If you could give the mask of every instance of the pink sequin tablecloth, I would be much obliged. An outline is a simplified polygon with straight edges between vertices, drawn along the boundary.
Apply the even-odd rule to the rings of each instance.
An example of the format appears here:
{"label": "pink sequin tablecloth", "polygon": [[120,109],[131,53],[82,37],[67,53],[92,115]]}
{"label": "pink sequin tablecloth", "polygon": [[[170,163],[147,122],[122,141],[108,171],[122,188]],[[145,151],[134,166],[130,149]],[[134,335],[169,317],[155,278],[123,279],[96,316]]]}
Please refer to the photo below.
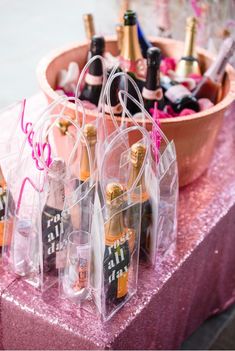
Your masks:
{"label": "pink sequin tablecloth", "polygon": [[[179,348],[183,340],[187,337],[208,317],[223,310],[235,301],[235,128],[235,119],[231,112],[226,116],[224,126],[219,136],[213,159],[207,172],[191,185],[180,191],[179,210],[179,225],[177,247],[175,253],[170,253],[163,259],[159,258],[155,270],[148,269],[141,267],[139,275],[139,285],[138,294],[117,315],[104,325],[96,318],[83,311],[82,318],[78,316],[76,306],[72,303],[58,298],[57,291],[54,287],[43,296],[21,280],[7,281],[7,277],[1,276],[1,281],[8,284],[0,283],[1,301],[1,328],[2,344],[5,349],[173,349]],[[38,95],[30,100],[33,109],[46,103],[42,95]]]}

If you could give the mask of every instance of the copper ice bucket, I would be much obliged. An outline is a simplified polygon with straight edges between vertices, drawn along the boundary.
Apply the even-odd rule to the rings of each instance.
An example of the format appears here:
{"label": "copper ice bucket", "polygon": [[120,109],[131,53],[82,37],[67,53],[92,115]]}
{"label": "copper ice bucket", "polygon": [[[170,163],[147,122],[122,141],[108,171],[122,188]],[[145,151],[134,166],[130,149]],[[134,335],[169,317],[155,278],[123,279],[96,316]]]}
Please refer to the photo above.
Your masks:
{"label": "copper ice bucket", "polygon": [[[217,135],[221,127],[225,111],[232,103],[235,98],[235,71],[231,65],[227,65],[225,78],[223,83],[222,100],[217,104],[208,110],[182,117],[161,119],[161,128],[169,140],[174,140],[176,147],[178,162],[180,186],[184,186],[192,182],[196,179],[205,171],[209,164],[216,141]],[[70,62],[75,60],[79,65],[80,69],[85,65],[88,51],[88,41],[81,44],[75,43],[62,50],[58,50],[46,57],[42,59],[38,67],[37,73],[40,86],[46,96],[49,103],[55,101],[59,96],[54,90],[56,83],[57,74],[62,69],[67,68]],[[176,40],[159,38],[150,38],[151,42],[162,50],[163,54],[168,56],[172,56],[179,60],[182,54],[184,43]],[[197,51],[199,60],[203,71],[209,67],[214,58],[208,51],[198,48]],[[118,54],[116,38],[106,38],[106,50],[110,52],[114,55]],[[58,129],[56,137],[58,147],[63,154],[64,150],[63,145],[66,136],[62,136]],[[75,117],[75,107],[73,103],[69,103],[66,111],[71,117]],[[86,110],[87,116],[87,120],[93,120],[97,117],[94,111]],[[152,129],[150,121],[146,126],[148,130]],[[110,120],[110,130],[112,130],[112,124]]]}

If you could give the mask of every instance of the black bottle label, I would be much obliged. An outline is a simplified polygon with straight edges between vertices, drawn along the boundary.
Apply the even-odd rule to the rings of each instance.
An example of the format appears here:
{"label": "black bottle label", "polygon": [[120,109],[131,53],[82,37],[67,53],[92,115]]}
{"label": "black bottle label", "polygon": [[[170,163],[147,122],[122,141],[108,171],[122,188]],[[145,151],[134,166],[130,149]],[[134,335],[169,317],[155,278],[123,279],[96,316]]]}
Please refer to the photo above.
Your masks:
{"label": "black bottle label", "polygon": [[1,187],[0,188],[0,221],[4,220],[5,215],[6,201],[6,190]]}
{"label": "black bottle label", "polygon": [[57,275],[56,262],[56,253],[60,248],[60,238],[68,227],[68,222],[63,219],[61,215],[63,211],[47,206],[47,204],[44,208],[42,215],[42,230],[43,252],[43,272],[49,272],[53,275]]}
{"label": "black bottle label", "polygon": [[104,257],[104,283],[105,287],[106,301],[116,304],[120,303],[126,296],[128,292],[128,272],[130,264],[130,257],[129,240],[128,234],[123,235],[117,240],[113,243],[109,245],[106,243]]}

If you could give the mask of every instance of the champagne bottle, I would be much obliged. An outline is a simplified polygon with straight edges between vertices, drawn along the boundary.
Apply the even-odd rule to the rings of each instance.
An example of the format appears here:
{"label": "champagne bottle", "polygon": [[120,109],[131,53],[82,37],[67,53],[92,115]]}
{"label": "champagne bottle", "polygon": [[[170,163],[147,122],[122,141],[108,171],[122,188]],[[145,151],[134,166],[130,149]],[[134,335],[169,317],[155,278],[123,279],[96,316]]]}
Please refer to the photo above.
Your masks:
{"label": "champagne bottle", "polygon": [[[137,27],[137,22],[136,13],[132,11],[128,10],[124,16],[124,28],[123,43],[121,52],[120,57],[120,65],[123,71],[129,74],[136,82],[141,92],[144,84],[144,81],[143,58],[138,38]],[[139,108],[129,99],[127,101],[127,107],[129,111],[133,114],[139,112]],[[128,84],[128,93],[138,100],[138,96],[131,84]],[[124,78],[122,84],[123,89],[125,89]]]}
{"label": "champagne bottle", "polygon": [[[79,98],[82,100],[85,100],[90,102],[97,106],[99,101],[100,95],[102,88],[103,74],[103,70],[101,61],[97,59],[91,63],[90,68],[89,66],[89,71],[86,75],[85,80],[85,84]],[[95,36],[92,38],[91,45],[91,56],[93,57],[97,55],[103,56],[105,46],[105,42],[103,37],[99,36]]]}
{"label": "champagne bottle", "polygon": [[142,91],[142,95],[144,99],[144,105],[146,110],[148,111],[152,108],[154,108],[154,105],[156,101],[158,104],[158,109],[163,110],[165,103],[164,105],[164,100],[162,88],[160,84],[160,68],[161,54],[161,50],[155,47],[152,47],[148,49],[147,54],[147,73],[145,85]]}
{"label": "champagne bottle", "polygon": [[124,201],[123,196],[124,190],[120,183],[108,183],[106,190],[106,200],[109,212],[108,215],[109,218],[105,225],[105,242],[104,265],[104,284],[107,307],[111,304],[117,305],[125,299],[128,293],[128,278],[130,262],[130,253],[128,239],[126,235],[126,231],[124,225],[123,213],[122,208]]}
{"label": "champagne bottle", "polygon": [[165,96],[166,102],[170,104],[175,112],[179,113],[184,109],[191,109],[195,111],[196,112],[198,112],[200,108],[197,100],[188,89],[184,86],[173,81],[169,78],[169,77],[165,76],[161,79],[161,87],[162,85],[164,92],[165,90]]}
{"label": "champagne bottle", "polygon": [[52,163],[50,167],[53,173],[52,175],[48,174],[49,182],[49,189],[48,194],[45,205],[43,209],[42,216],[42,231],[43,253],[43,272],[47,273],[52,276],[57,275],[56,262],[56,253],[59,249],[60,239],[63,234],[68,226],[68,223],[64,217],[62,218],[62,212],[64,205],[65,192],[63,180],[66,170],[66,166],[64,161],[59,158],[55,158]]}
{"label": "champagne bottle", "polygon": [[[148,254],[150,249],[150,240],[152,220],[152,208],[146,188],[145,181],[145,175],[143,174],[138,183],[135,187],[141,187],[141,221],[140,244],[140,257],[145,259]],[[143,144],[139,143],[134,143],[131,148],[131,167],[130,174],[127,186],[130,189],[133,185],[139,175],[140,170],[142,166],[146,153],[146,148]],[[134,205],[125,211],[125,218],[124,222],[126,227],[130,229],[133,229],[138,220],[139,216],[139,205]],[[139,188],[133,190],[137,192],[137,199],[139,199]]]}
{"label": "champagne bottle", "polygon": [[218,55],[216,59],[204,74],[202,79],[192,94],[197,98],[207,98],[211,100],[215,104],[220,100],[220,96],[222,84],[223,79],[226,66],[229,60],[233,56],[235,49],[235,41],[231,38],[227,38],[222,44]]}
{"label": "champagne bottle", "polygon": [[188,17],[187,19],[186,28],[186,35],[185,40],[184,55],[180,60],[177,65],[176,71],[177,75],[182,77],[186,77],[191,74],[201,74],[199,63],[196,57],[195,47],[196,41],[196,29],[197,23],[196,18],[192,17]]}
{"label": "champagne bottle", "polygon": [[94,22],[93,15],[90,13],[86,14],[84,14],[83,17],[84,25],[86,36],[88,40],[92,40],[92,39],[95,34]]}
{"label": "champagne bottle", "polygon": [[[115,77],[111,84],[110,89],[110,97],[111,109],[114,115],[117,116],[121,116],[122,112],[122,108],[121,104],[119,100],[118,93],[120,88],[121,78],[120,76],[116,77]],[[105,108],[105,112],[108,114],[110,114],[110,108],[108,105],[107,99],[106,98]],[[115,72],[115,74],[121,72],[121,68],[117,68]],[[112,70],[108,70],[107,74],[107,78],[109,78],[111,71]]]}

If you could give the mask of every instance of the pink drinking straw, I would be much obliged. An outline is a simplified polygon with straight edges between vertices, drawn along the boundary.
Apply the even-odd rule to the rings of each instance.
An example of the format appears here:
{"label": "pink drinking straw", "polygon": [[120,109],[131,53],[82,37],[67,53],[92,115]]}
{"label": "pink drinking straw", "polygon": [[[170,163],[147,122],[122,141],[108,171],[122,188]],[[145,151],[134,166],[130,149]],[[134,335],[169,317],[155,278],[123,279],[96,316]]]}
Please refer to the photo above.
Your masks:
{"label": "pink drinking straw", "polygon": [[201,17],[202,11],[201,7],[199,5],[200,0],[199,1],[197,0],[191,0],[191,5],[195,14],[196,17]]}
{"label": "pink drinking straw", "polygon": [[[153,141],[155,146],[153,151],[154,153],[155,158],[158,162],[159,155],[158,157],[158,152],[160,148],[161,141],[161,137],[157,129],[153,127],[153,129],[151,133],[151,137]],[[158,104],[156,101],[154,105],[153,118],[154,120],[159,127],[160,127],[160,121],[158,108]]]}
{"label": "pink drinking straw", "polygon": [[[35,161],[36,167],[39,171],[43,171],[45,167],[40,167],[38,159],[35,155],[33,146],[33,142],[34,132],[32,128],[32,123],[28,122],[24,124],[24,117],[25,111],[26,99],[23,99],[22,104],[22,108],[20,112],[21,128],[24,134],[28,136],[27,140],[32,149],[32,159]],[[36,150],[36,152],[38,157],[43,156],[46,150],[47,152],[47,156],[45,160],[46,166],[49,167],[52,161],[51,154],[51,145],[48,143],[44,143],[41,145],[38,143],[35,144],[37,152]],[[23,181],[21,185],[18,201],[17,200],[16,215],[17,213],[18,215],[21,204],[21,202],[26,183],[29,182],[34,189],[38,192],[42,192],[44,187],[45,177],[43,181],[42,188],[38,189],[31,179],[27,176]]]}

